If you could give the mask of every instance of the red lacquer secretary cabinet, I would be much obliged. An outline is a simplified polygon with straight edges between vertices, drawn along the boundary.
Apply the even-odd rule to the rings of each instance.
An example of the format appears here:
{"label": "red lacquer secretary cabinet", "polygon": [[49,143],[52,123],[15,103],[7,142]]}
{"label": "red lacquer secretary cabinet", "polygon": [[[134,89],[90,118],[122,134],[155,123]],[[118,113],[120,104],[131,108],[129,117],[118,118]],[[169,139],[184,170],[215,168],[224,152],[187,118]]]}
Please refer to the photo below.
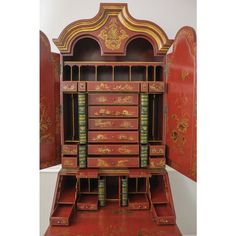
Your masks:
{"label": "red lacquer secretary cabinet", "polygon": [[[54,42],[60,51],[60,98],[61,158],[62,168],[58,175],[50,219],[50,226],[44,235],[49,236],[130,236],[181,235],[176,223],[176,218],[168,175],[164,167],[166,163],[196,181],[196,96],[195,87],[196,37],[193,29],[189,27],[183,27],[177,34],[175,40],[170,40],[162,29],[152,22],[134,19],[128,12],[127,4],[101,4],[99,12],[94,18],[87,20],[78,20],[68,25]],[[173,49],[170,55],[166,53],[173,43]]]}

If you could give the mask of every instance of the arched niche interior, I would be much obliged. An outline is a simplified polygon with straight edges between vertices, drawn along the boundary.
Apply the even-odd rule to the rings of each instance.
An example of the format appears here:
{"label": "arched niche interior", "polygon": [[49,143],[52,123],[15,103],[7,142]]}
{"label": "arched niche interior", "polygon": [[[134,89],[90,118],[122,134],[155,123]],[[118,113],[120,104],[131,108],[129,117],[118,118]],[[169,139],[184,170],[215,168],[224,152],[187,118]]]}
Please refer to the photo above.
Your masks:
{"label": "arched niche interior", "polygon": [[[99,44],[94,38],[85,37],[80,39],[75,43],[72,51],[72,55],[67,55],[63,56],[64,66],[64,80],[81,81],[163,81],[163,68],[161,64],[164,61],[165,55],[154,56],[154,52],[152,44],[146,39],[142,37],[137,37],[130,40],[126,46],[126,55],[124,56],[102,55],[102,51]],[[160,62],[160,65],[148,65],[149,62]]]}

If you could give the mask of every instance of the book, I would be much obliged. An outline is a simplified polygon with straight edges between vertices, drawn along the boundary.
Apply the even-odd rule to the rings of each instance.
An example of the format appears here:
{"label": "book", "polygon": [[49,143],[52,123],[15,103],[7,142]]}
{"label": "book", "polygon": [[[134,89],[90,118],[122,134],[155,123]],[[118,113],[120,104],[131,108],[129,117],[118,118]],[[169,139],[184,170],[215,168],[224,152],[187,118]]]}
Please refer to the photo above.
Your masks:
{"label": "book", "polygon": [[82,93],[79,93],[78,96],[78,114],[79,132],[79,140],[81,144],[85,144],[87,141],[87,122],[86,105],[86,94]]}
{"label": "book", "polygon": [[99,179],[98,182],[98,196],[99,204],[101,207],[105,206],[105,179]]}
{"label": "book", "polygon": [[121,206],[127,206],[128,204],[128,187],[127,178],[122,178],[121,181]]}
{"label": "book", "polygon": [[86,149],[86,145],[79,145],[79,167],[82,168],[86,168],[86,162],[87,156]]}
{"label": "book", "polygon": [[148,103],[149,99],[148,94],[141,94],[140,97],[140,142],[143,144],[147,144],[148,142]]}

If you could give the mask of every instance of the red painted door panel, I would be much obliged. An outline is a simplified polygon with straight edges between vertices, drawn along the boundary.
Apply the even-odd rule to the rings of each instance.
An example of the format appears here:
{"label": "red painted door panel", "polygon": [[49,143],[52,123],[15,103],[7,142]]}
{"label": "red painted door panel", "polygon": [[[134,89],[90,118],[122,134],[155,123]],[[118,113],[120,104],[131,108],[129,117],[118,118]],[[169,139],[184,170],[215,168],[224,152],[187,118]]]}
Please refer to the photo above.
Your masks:
{"label": "red painted door panel", "polygon": [[168,109],[167,120],[167,125],[166,140],[168,147],[168,154],[167,163],[174,168],[190,178],[196,181],[196,37],[194,29],[190,27],[184,27],[177,33],[173,47],[173,52],[167,56],[168,70],[168,84],[167,105]]}
{"label": "red painted door panel", "polygon": [[43,32],[40,32],[40,169],[48,167],[60,163],[60,104],[60,90],[59,71],[60,59],[59,54],[51,53],[50,48],[50,44],[46,36]]}

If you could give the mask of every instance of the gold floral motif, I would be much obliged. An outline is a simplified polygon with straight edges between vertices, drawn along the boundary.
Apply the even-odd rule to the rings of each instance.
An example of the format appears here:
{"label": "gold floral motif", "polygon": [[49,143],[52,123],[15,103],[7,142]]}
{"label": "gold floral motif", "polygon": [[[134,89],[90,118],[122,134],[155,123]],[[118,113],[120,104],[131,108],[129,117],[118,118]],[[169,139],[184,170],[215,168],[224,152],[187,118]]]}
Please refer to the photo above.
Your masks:
{"label": "gold floral motif", "polygon": [[94,115],[99,116],[99,115],[103,115],[108,116],[106,115],[119,116],[129,116],[133,115],[133,113],[129,113],[129,111],[124,109],[125,110],[119,111],[114,111],[108,110],[104,108],[101,108],[99,111],[94,113]]}
{"label": "gold floral motif", "polygon": [[115,85],[117,86],[113,87],[113,90],[133,90],[133,87],[131,85],[127,84],[123,85]]}
{"label": "gold floral motif", "polygon": [[95,87],[96,92],[97,91],[112,91],[110,90],[117,91],[132,91],[134,89],[133,86],[132,86],[128,84],[121,85],[117,85],[113,86],[114,85],[109,86],[109,85],[105,83],[101,83],[99,84]]}
{"label": "gold floral motif", "polygon": [[63,153],[65,154],[69,154],[69,155],[73,154],[77,154],[77,148],[75,148],[65,147],[67,146],[63,147]]}
{"label": "gold floral motif", "polygon": [[130,128],[135,127],[130,123],[132,122],[125,121],[121,123],[120,127],[123,128]]}
{"label": "gold floral motif", "polygon": [[184,81],[188,79],[189,77],[189,72],[185,71],[182,71],[181,74],[181,80]]}
{"label": "gold floral motif", "polygon": [[107,127],[111,127],[113,124],[113,122],[109,121],[95,120],[95,126],[98,127],[103,127],[101,128]]}
{"label": "gold floral motif", "polygon": [[113,150],[106,147],[103,148],[98,148],[98,152],[104,154],[111,153],[112,151]]}
{"label": "gold floral motif", "polygon": [[117,100],[114,101],[114,103],[120,103],[129,104],[133,102],[133,97],[131,96],[127,96],[123,97],[118,97]]}
{"label": "gold floral motif", "polygon": [[98,158],[97,166],[102,167],[108,167],[109,166],[107,162],[103,160],[99,159]]}
{"label": "gold floral motif", "polygon": [[189,127],[189,119],[188,119],[186,114],[184,114],[179,118],[176,114],[172,114],[171,117],[172,119],[176,121],[176,127],[173,129],[172,130],[170,134],[172,141],[176,144],[175,148],[176,152],[178,150],[179,153],[184,154],[184,146],[187,141],[186,137],[185,135]]}
{"label": "gold floral motif", "polygon": [[98,96],[100,97],[97,97],[97,101],[99,102],[103,102],[101,103],[106,102],[107,102],[107,97],[102,96]]}
{"label": "gold floral motif", "polygon": [[152,91],[157,92],[163,92],[164,88],[164,84],[162,83],[153,83],[155,84],[150,84],[149,87]]}
{"label": "gold floral motif", "polygon": [[165,160],[161,160],[158,162],[151,161],[150,163],[150,167],[153,168],[161,168],[165,166]]}
{"label": "gold floral motif", "polygon": [[107,138],[107,136],[102,134],[97,134],[99,135],[95,135],[97,136],[92,139],[95,141],[99,141],[108,139]]}
{"label": "gold floral motif", "polygon": [[151,149],[152,154],[164,154],[164,150],[161,148],[156,148],[152,147],[152,151]]}
{"label": "gold floral motif", "polygon": [[99,84],[95,87],[96,92],[97,91],[102,90],[110,90],[110,88],[107,84],[101,83]]}
{"label": "gold floral motif", "polygon": [[128,154],[132,151],[125,146],[121,146],[123,147],[118,148],[119,153],[126,154]]}
{"label": "gold floral motif", "polygon": [[48,114],[48,108],[46,104],[47,104],[47,101],[45,97],[41,97],[40,102],[40,142],[43,143],[49,143],[54,141],[54,138],[51,132],[50,133],[50,129],[52,126],[52,122],[50,116]]}
{"label": "gold floral motif", "polygon": [[124,135],[119,135],[118,139],[121,140],[127,140],[131,141],[135,139],[134,138],[130,136]]}
{"label": "gold floral motif", "polygon": [[118,161],[116,166],[119,167],[125,167],[128,162],[128,160],[120,160]]}
{"label": "gold floral motif", "polygon": [[125,30],[118,26],[118,24],[117,19],[113,18],[110,21],[109,26],[101,30],[98,36],[100,38],[104,40],[105,41],[105,45],[108,49],[115,50],[119,49],[123,40],[128,37],[128,35]]}
{"label": "gold floral motif", "polygon": [[66,91],[72,91],[76,90],[76,88],[74,84],[67,84],[63,85],[63,90]]}

